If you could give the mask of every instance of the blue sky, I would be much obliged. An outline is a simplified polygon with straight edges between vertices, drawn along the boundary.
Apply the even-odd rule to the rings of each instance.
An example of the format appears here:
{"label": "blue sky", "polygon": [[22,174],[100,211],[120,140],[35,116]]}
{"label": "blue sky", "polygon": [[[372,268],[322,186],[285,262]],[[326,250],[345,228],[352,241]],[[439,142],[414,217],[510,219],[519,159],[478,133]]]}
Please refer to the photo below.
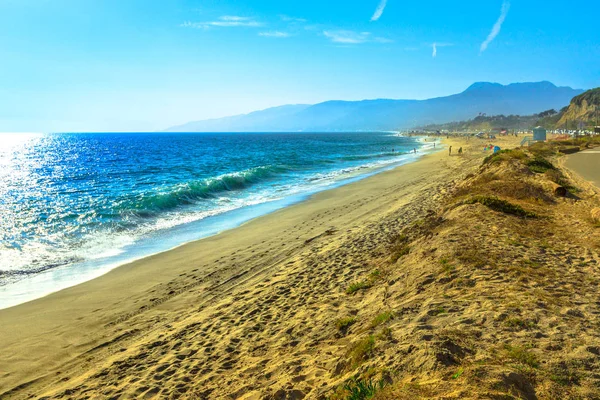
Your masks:
{"label": "blue sky", "polygon": [[558,85],[585,88],[600,86],[600,34],[595,16],[600,14],[600,2],[588,0],[557,1],[519,0],[451,1],[363,0],[359,1],[185,0],[157,1],[143,0],[0,0],[0,131],[119,131],[156,130],[193,120],[225,116],[289,103],[315,103],[331,99],[400,98],[426,98],[458,93],[476,81],[512,82],[548,80]]}

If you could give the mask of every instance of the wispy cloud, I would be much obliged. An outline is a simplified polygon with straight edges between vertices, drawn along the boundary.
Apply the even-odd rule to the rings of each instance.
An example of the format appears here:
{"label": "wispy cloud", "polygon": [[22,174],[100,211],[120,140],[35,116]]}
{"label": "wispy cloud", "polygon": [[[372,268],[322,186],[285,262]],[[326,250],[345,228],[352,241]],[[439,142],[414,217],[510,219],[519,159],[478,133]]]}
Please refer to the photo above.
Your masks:
{"label": "wispy cloud", "polygon": [[212,21],[198,22],[193,22],[187,21],[180,25],[182,27],[202,29],[208,29],[211,27],[260,27],[264,25],[250,17],[232,16],[221,16],[216,20]]}
{"label": "wispy cloud", "polygon": [[480,53],[482,53],[487,49],[489,44],[497,37],[501,30],[503,24],[509,11],[510,7],[510,3],[508,0],[504,0],[502,5],[501,12],[500,16],[494,25],[490,33],[484,42],[481,44]]}
{"label": "wispy cloud", "polygon": [[285,38],[290,37],[290,34],[286,32],[278,31],[270,31],[266,32],[262,32],[258,33],[259,36],[277,38]]}
{"label": "wispy cloud", "polygon": [[281,14],[283,15],[279,15],[280,19],[285,22],[305,23],[307,22],[307,20],[303,18],[290,17],[290,16],[285,15]]}
{"label": "wispy cloud", "polygon": [[387,4],[387,0],[381,0],[373,15],[371,19],[371,21],[377,21],[382,15],[384,11]]}
{"label": "wispy cloud", "polygon": [[382,43],[391,43],[394,41],[388,38],[378,37],[373,37],[370,32],[358,32],[346,30],[334,30],[332,31],[324,31],[323,35],[329,39],[334,43],[345,44],[360,44],[369,42]]}
{"label": "wispy cloud", "polygon": [[449,43],[441,43],[435,42],[431,44],[432,50],[432,57],[435,58],[437,57],[437,52],[439,47],[446,47],[453,46],[453,44]]}
{"label": "wispy cloud", "polygon": [[338,30],[336,31],[325,31],[322,33],[334,43],[351,44],[358,44],[367,42],[369,40],[370,32],[358,32],[343,30]]}

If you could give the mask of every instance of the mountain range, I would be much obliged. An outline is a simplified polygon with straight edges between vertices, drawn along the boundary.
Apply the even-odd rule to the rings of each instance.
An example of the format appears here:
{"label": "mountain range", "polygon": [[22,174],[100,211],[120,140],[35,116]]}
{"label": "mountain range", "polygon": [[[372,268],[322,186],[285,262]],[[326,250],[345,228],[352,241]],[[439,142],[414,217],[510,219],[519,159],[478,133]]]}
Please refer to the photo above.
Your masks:
{"label": "mountain range", "polygon": [[531,83],[518,83],[503,85],[497,83],[481,82],[475,83],[461,93],[453,95],[423,100],[405,100],[383,99],[355,101],[329,101],[312,105],[287,105],[235,116],[191,122],[166,129],[171,132],[291,132],[300,131],[317,132],[387,130],[402,130],[429,124],[436,124],[473,118],[481,114],[530,115],[550,109],[560,109],[570,103],[571,99],[584,91],[567,87],[558,87],[548,81]]}

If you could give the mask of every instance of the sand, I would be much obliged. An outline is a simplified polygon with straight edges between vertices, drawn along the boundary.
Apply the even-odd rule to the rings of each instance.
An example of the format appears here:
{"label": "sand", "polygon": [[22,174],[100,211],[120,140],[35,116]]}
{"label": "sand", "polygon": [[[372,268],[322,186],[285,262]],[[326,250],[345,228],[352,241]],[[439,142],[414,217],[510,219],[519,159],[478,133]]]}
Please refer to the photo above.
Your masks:
{"label": "sand", "polygon": [[[347,378],[342,359],[351,340],[338,332],[335,323],[341,317],[375,313],[387,309],[385,288],[350,298],[346,291],[348,286],[374,271],[389,254],[390,240],[398,231],[435,212],[448,192],[469,174],[477,171],[481,162],[483,141],[451,138],[446,144],[466,147],[464,156],[448,156],[447,150],[426,156],[414,163],[314,196],[306,201],[252,221],[240,227],[116,269],[99,278],[28,303],[0,311],[0,398],[48,397],[53,398],[247,398],[318,398]],[[518,138],[503,138],[493,141],[503,147],[518,144]]]}

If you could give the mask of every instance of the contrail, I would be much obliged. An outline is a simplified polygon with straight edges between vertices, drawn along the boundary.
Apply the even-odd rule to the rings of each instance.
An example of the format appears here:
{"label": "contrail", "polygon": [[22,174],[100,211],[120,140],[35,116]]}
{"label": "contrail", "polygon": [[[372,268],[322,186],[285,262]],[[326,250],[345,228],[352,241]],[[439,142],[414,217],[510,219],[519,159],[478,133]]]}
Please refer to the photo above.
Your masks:
{"label": "contrail", "polygon": [[371,19],[371,21],[377,21],[382,15],[387,4],[387,0],[381,0],[381,1],[374,13]]}
{"label": "contrail", "polygon": [[504,0],[502,7],[500,16],[494,25],[490,33],[485,41],[481,45],[480,54],[486,50],[488,46],[497,36],[500,33],[502,25],[503,24],[508,13],[510,8],[510,3],[508,0]]}

